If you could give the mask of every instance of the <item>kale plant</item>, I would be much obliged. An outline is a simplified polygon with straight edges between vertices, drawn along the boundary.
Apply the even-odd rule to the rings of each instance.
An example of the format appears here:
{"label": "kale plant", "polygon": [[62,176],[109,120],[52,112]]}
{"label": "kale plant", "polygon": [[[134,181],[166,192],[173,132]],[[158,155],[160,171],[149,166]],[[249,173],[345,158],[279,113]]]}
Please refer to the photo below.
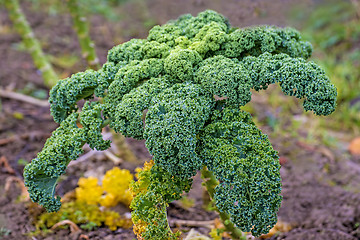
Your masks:
{"label": "kale plant", "polygon": [[[183,193],[190,190],[193,176],[205,167],[217,178],[218,184],[214,190],[213,200],[219,211],[228,215],[232,223],[241,230],[258,236],[269,231],[277,221],[276,214],[282,201],[278,155],[265,135],[255,126],[250,114],[240,109],[251,100],[251,88],[257,91],[267,89],[269,84],[278,83],[285,94],[304,99],[303,106],[306,111],[311,110],[317,115],[328,115],[335,110],[337,90],[319,66],[308,59],[312,52],[311,44],[302,40],[300,34],[295,29],[264,26],[240,29],[231,27],[227,19],[214,11],[206,10],[197,16],[185,15],[176,20],[151,29],[147,39],[133,39],[109,50],[107,61],[99,71],[88,70],[59,81],[50,93],[51,112],[54,120],[61,124],[47,141],[43,149],[24,170],[24,178],[32,200],[39,203],[49,211],[58,211],[61,205],[59,197],[54,197],[56,182],[65,171],[68,164],[83,152],[82,147],[87,142],[92,149],[103,150],[110,146],[110,142],[102,139],[101,131],[106,125],[127,137],[146,140],[146,145],[153,158],[139,175],[139,181],[133,184],[134,199],[131,206],[135,232],[141,239],[175,239],[177,235],[172,233],[166,220],[166,208],[171,201],[180,199]],[[77,102],[82,99],[87,100],[80,112],[77,106]],[[94,97],[103,98],[103,101],[93,101]],[[82,127],[77,127],[78,120]]]}

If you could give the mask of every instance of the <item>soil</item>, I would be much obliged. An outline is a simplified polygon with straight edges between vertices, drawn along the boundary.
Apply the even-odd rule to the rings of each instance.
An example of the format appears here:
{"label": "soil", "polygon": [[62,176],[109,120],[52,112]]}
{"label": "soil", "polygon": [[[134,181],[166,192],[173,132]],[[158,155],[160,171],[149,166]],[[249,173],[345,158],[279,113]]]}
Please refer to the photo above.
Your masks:
{"label": "soil", "polygon": [[[278,216],[281,221],[291,224],[291,230],[272,236],[271,239],[317,239],[340,240],[360,239],[360,158],[348,154],[346,150],[346,142],[339,141],[338,147],[329,147],[319,142],[313,145],[309,145],[295,138],[274,135],[270,127],[262,125],[263,131],[269,134],[275,149],[279,151],[282,163],[281,173],[283,186],[282,190],[283,200]],[[99,228],[94,231],[83,231],[79,233],[71,233],[68,229],[57,230],[44,236],[29,236],[30,232],[35,230],[29,211],[29,204],[20,200],[21,189],[18,184],[10,181],[14,176],[21,180],[24,163],[34,158],[57,125],[50,116],[48,107],[38,107],[28,103],[2,98],[1,102],[2,110],[0,114],[0,158],[6,159],[13,172],[0,164],[0,239],[135,239],[132,229],[119,229],[113,232],[106,228]],[[288,14],[296,2],[283,0],[265,1],[243,1],[235,0],[223,1],[187,0],[177,1],[149,0],[145,2],[126,2],[115,10],[123,16],[121,22],[113,22],[100,15],[91,16],[91,35],[95,43],[100,62],[106,62],[106,51],[116,44],[134,38],[144,38],[149,28],[144,20],[151,19],[153,24],[162,24],[185,13],[195,13],[209,8],[217,11],[228,17],[232,25],[240,27],[259,24],[272,24],[280,26],[297,24],[290,21]],[[76,55],[79,60],[71,66],[54,65],[56,70],[62,78],[85,69],[86,63],[82,60],[76,36],[71,26],[71,18],[65,13],[50,15],[45,11],[40,11],[31,7],[28,2],[21,4],[36,35],[40,40],[45,52],[56,57]],[[0,8],[0,87],[21,90],[32,84],[33,89],[46,89],[38,72],[34,66],[30,55],[21,50],[21,39],[11,28],[11,23],[4,8]],[[194,205],[186,207],[180,202],[171,203],[168,212],[170,223],[174,220],[195,220],[200,222],[215,219],[218,214],[203,210],[203,192],[200,179],[198,175],[188,197],[194,199]],[[115,165],[104,157],[96,155],[86,161],[71,166],[57,188],[57,192],[60,196],[74,189],[80,176],[102,174]],[[143,142],[127,138],[128,144],[137,157],[143,161],[151,158],[145,147]],[[209,228],[176,224],[171,226],[182,230],[184,234],[193,228],[202,233],[209,233]],[[255,109],[260,119],[265,114],[266,105],[259,106],[255,104]],[[141,164],[125,162],[119,165],[132,171]]]}

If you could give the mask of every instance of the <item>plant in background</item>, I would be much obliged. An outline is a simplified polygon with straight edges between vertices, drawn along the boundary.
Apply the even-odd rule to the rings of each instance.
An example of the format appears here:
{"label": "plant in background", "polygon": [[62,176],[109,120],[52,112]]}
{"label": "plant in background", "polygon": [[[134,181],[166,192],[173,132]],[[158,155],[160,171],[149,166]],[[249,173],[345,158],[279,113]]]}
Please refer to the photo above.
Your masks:
{"label": "plant in background", "polygon": [[[4,2],[4,5],[8,11],[9,16],[14,24],[14,28],[22,38],[26,49],[31,55],[35,65],[40,71],[44,80],[44,84],[48,87],[51,88],[57,83],[58,77],[52,65],[43,51],[40,43],[34,34],[22,10],[18,0],[0,0],[0,3]],[[67,0],[67,7],[72,16],[73,22],[74,22],[73,27],[77,34],[83,57],[87,62],[89,67],[96,70],[100,67],[95,51],[95,45],[90,39],[88,22],[82,11],[79,0]],[[54,6],[58,7],[56,2],[49,2]],[[40,3],[37,1],[33,1],[34,6]],[[51,57],[55,59],[57,58]]]}
{"label": "plant in background", "polygon": [[77,0],[67,0],[67,4],[69,11],[72,16],[74,28],[77,34],[80,46],[82,50],[82,54],[84,59],[86,59],[89,67],[95,70],[99,69],[100,68],[99,61],[96,55],[95,48],[95,44],[90,40],[88,21],[83,13],[80,2]]}
{"label": "plant in background", "polygon": [[45,55],[42,50],[41,45],[35,36],[20,7],[18,0],[1,0],[0,3],[3,1],[4,5],[7,9],[9,14],[10,19],[13,21],[15,30],[19,33],[23,40],[24,45],[31,55],[35,65],[40,71],[44,80],[45,85],[50,88],[56,84],[58,78],[50,63]]}
{"label": "plant in background", "polygon": [[[277,221],[277,214],[282,198],[278,156],[268,139],[254,124],[250,114],[240,109],[252,99],[250,89],[258,90],[267,89],[269,84],[278,83],[285,94],[306,99],[303,103],[304,109],[312,111],[317,115],[328,115],[335,110],[337,90],[317,64],[305,60],[310,57],[312,50],[310,43],[302,41],[299,32],[293,29],[264,26],[241,29],[231,27],[227,19],[214,11],[208,10],[196,16],[185,15],[164,25],[152,28],[147,39],[134,39],[110,49],[107,61],[99,71],[89,70],[59,81],[50,93],[51,113],[60,126],[47,141],[43,149],[24,170],[24,178],[32,200],[42,205],[50,212],[60,210],[60,197],[54,197],[56,183],[70,161],[75,159],[83,152],[82,147],[87,142],[92,149],[103,150],[110,146],[110,142],[102,139],[101,131],[106,125],[130,138],[146,139],[146,145],[153,157],[140,173],[138,181],[132,184],[134,198],[131,204],[135,232],[141,239],[174,239],[179,235],[171,231],[167,222],[166,208],[171,201],[180,199],[183,193],[190,190],[193,177],[199,169],[208,182],[207,187],[227,228],[236,236],[238,229],[258,236],[269,231]],[[77,102],[82,99],[87,100],[80,112]],[[94,101],[94,96],[104,98],[103,102]],[[146,112],[145,123],[142,118]],[[82,127],[77,127],[78,120]]]}
{"label": "plant in background", "polygon": [[323,125],[329,126],[333,129],[349,130],[356,135],[360,132],[360,118],[359,114],[360,108],[359,93],[353,89],[360,89],[360,47],[359,43],[360,31],[359,25],[360,21],[357,9],[359,1],[326,1],[326,4],[315,6],[311,16],[305,19],[300,19],[305,21],[303,31],[311,41],[317,48],[315,53],[318,59],[318,64],[323,67],[332,78],[332,82],[337,86],[338,92],[337,102],[339,107],[331,119],[324,121]]}
{"label": "plant in background", "polygon": [[[129,185],[133,180],[133,176],[128,170],[115,167],[111,170],[107,171],[102,181],[102,185],[100,187],[98,184],[98,179],[93,177],[85,178],[80,178],[78,183],[79,187],[75,189],[76,195],[77,200],[85,202],[89,204],[99,204],[105,207],[111,207],[115,206],[120,202],[128,206],[129,206],[132,200],[132,195],[129,189]],[[106,192],[105,195],[102,193]]]}
{"label": "plant in background", "polygon": [[36,225],[37,229],[46,229],[52,227],[57,223],[63,220],[67,219],[76,224],[80,224],[80,227],[86,230],[91,230],[104,224],[112,230],[115,230],[119,227],[127,228],[131,227],[132,223],[131,219],[122,216],[117,212],[110,210],[109,208],[121,203],[128,207],[132,199],[132,195],[129,189],[130,182],[133,180],[133,176],[128,170],[116,168],[107,171],[102,181],[102,185],[98,185],[98,179],[93,177],[85,178],[80,178],[78,182],[79,187],[75,188],[75,200],[63,203],[58,212],[48,213],[44,213],[37,217]]}

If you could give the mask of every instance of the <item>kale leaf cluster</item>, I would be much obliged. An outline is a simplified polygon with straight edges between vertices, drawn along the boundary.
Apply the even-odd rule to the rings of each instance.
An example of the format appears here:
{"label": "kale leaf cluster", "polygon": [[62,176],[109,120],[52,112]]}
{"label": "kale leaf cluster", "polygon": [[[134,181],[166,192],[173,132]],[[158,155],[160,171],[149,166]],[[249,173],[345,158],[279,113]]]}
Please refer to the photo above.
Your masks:
{"label": "kale leaf cluster", "polygon": [[[61,205],[59,197],[54,197],[56,181],[64,173],[69,162],[76,159],[82,152],[82,146],[86,143],[98,150],[109,148],[109,142],[102,139],[101,130],[106,125],[127,137],[146,140],[146,145],[153,157],[154,165],[144,173],[143,180],[133,187],[136,195],[132,204],[134,222],[140,236],[145,239],[166,239],[175,237],[168,229],[166,218],[166,207],[169,202],[181,198],[182,193],[191,189],[192,177],[205,166],[215,175],[219,182],[215,190],[214,200],[219,211],[229,214],[232,222],[244,232],[250,231],[256,236],[267,233],[277,221],[276,215],[281,203],[281,181],[279,171],[280,167],[277,153],[272,147],[266,135],[257,128],[249,114],[240,109],[251,100],[251,88],[257,91],[267,89],[269,84],[278,83],[285,94],[304,99],[304,109],[313,111],[317,115],[327,115],[335,111],[337,91],[322,69],[312,61],[307,61],[312,52],[311,44],[302,40],[299,32],[291,28],[264,26],[239,29],[231,27],[227,19],[214,11],[208,10],[195,16],[185,15],[176,20],[151,28],[147,39],[133,39],[109,50],[107,61],[99,71],[89,70],[59,81],[50,93],[51,113],[60,126],[47,141],[43,149],[31,163],[25,167],[24,178],[32,200],[42,205],[49,211],[58,211]],[[79,111],[77,101],[85,99],[85,106]]]}

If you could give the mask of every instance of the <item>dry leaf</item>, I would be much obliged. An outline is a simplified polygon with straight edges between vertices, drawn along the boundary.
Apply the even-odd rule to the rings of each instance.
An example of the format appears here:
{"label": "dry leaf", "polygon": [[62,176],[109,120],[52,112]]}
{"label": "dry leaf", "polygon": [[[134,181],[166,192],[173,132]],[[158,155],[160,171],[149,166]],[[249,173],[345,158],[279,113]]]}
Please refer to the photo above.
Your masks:
{"label": "dry leaf", "polygon": [[262,239],[270,238],[271,237],[275,234],[279,232],[287,232],[291,230],[292,228],[291,224],[284,222],[280,220],[278,220],[278,221],[274,227],[270,230],[268,234],[265,234],[260,237]]}
{"label": "dry leaf", "polygon": [[348,149],[351,154],[354,155],[360,155],[360,137],[356,137],[358,138],[353,139],[350,144]]}
{"label": "dry leaf", "polygon": [[79,240],[89,240],[89,237],[87,235],[83,234],[82,233],[79,237]]}
{"label": "dry leaf", "polygon": [[281,165],[283,165],[287,163],[288,162],[288,158],[284,156],[280,156],[279,159],[280,166]]}
{"label": "dry leaf", "polygon": [[321,153],[324,156],[331,162],[329,163],[334,163],[335,161],[335,156],[331,150],[325,147],[319,147],[317,151]]}
{"label": "dry leaf", "polygon": [[20,186],[21,190],[21,199],[25,200],[23,201],[27,201],[31,198],[29,198],[29,194],[24,184],[23,180],[20,179],[20,178],[13,176],[9,176],[11,177],[6,178],[5,184],[5,188],[4,188],[6,193],[8,193],[11,189],[11,183],[14,182],[18,184]]}
{"label": "dry leaf", "polygon": [[72,233],[79,231],[80,231],[80,228],[73,222],[69,220],[64,220],[62,221],[61,221],[52,226],[51,230],[55,230],[57,227],[65,225],[69,225],[70,227],[71,234]]}
{"label": "dry leaf", "polygon": [[15,174],[15,172],[13,168],[12,168],[8,162],[7,158],[4,156],[3,155],[0,159],[0,167],[3,167],[5,171],[6,172],[10,174]]}
{"label": "dry leaf", "polygon": [[297,141],[296,144],[303,149],[310,152],[317,150],[315,149],[317,148],[306,143],[301,141]]}

